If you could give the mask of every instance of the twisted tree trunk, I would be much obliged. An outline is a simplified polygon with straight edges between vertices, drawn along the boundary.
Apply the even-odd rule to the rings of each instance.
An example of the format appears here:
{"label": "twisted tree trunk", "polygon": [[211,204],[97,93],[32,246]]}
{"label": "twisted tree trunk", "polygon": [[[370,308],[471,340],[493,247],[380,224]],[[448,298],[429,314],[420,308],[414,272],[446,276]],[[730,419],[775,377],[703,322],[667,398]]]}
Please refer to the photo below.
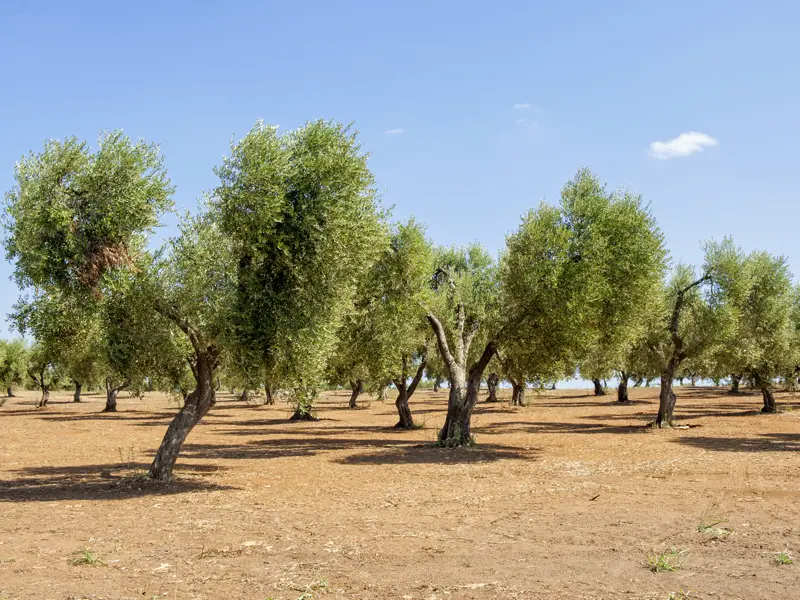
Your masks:
{"label": "twisted tree trunk", "polygon": [[363,391],[363,381],[360,379],[356,379],[353,383],[353,381],[350,382],[352,393],[349,402],[349,409],[357,409],[357,403],[356,401],[358,397]]}
{"label": "twisted tree trunk", "polygon": [[184,441],[190,432],[208,412],[215,403],[215,394],[213,378],[213,372],[217,364],[217,352],[215,347],[211,346],[204,348],[200,347],[199,342],[194,340],[196,358],[192,369],[196,380],[196,388],[188,395],[182,408],[170,424],[164,437],[149,471],[149,478],[160,481],[168,481],[172,479],[172,471]]}
{"label": "twisted tree trunk", "polygon": [[757,374],[754,378],[762,394],[763,404],[762,413],[778,413],[775,397],[772,388],[771,381],[767,380]]}
{"label": "twisted tree trunk", "polygon": [[120,385],[115,387],[108,377],[105,384],[106,388],[106,404],[104,409],[102,412],[117,412],[117,397],[119,391],[126,388],[130,383],[126,380]]}
{"label": "twisted tree trunk", "polygon": [[626,372],[621,372],[620,377],[617,398],[617,402],[629,402],[628,389],[628,384],[629,376]]}
{"label": "twisted tree trunk", "polygon": [[524,381],[520,382],[512,378],[510,381],[512,385],[512,398],[511,400],[512,406],[519,406],[523,407],[526,406],[525,394],[526,390],[526,386]]}
{"label": "twisted tree trunk", "polygon": [[414,425],[412,414],[409,405],[409,399],[414,393],[418,385],[422,378],[426,364],[426,357],[423,358],[410,384],[407,384],[407,362],[405,357],[403,357],[402,379],[398,379],[394,383],[398,391],[398,396],[395,403],[398,412],[399,420],[395,427],[398,429],[413,429]]}
{"label": "twisted tree trunk", "polygon": [[593,378],[592,381],[594,385],[594,394],[600,396],[605,395],[606,392],[599,378]]}
{"label": "twisted tree trunk", "polygon": [[486,402],[493,402],[491,403],[499,402],[499,400],[496,393],[499,382],[499,376],[494,372],[489,374],[487,378],[488,398],[487,396]]}

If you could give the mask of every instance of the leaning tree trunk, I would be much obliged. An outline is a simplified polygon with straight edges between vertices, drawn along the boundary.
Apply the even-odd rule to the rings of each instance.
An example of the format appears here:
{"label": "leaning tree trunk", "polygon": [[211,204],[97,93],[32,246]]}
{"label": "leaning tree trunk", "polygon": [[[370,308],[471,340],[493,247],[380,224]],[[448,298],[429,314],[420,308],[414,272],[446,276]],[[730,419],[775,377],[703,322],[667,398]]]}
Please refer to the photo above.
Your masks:
{"label": "leaning tree trunk", "polygon": [[594,394],[599,396],[604,395],[606,394],[605,390],[602,385],[601,381],[597,378],[593,378],[592,381],[594,385]]}
{"label": "leaning tree trunk", "polygon": [[361,379],[357,379],[353,382],[352,380],[350,383],[352,392],[349,401],[349,409],[357,409],[357,399],[359,395],[363,392],[363,382]]}
{"label": "leaning tree trunk", "polygon": [[731,385],[730,394],[738,394],[740,390],[739,389],[742,376],[734,374],[735,375],[731,375]]}
{"label": "leaning tree trunk", "polygon": [[73,402],[78,403],[82,401],[81,397],[82,391],[82,385],[79,381],[74,381],[75,385],[75,389],[73,397]]}
{"label": "leaning tree trunk", "polygon": [[189,433],[193,429],[215,404],[215,393],[213,379],[213,372],[216,360],[216,353],[212,348],[208,351],[196,352],[197,363],[194,370],[197,386],[187,397],[184,405],[170,424],[149,470],[149,478],[160,481],[168,481],[172,479],[172,471],[182,446]]}
{"label": "leaning tree trunk", "polygon": [[37,405],[38,408],[42,408],[46,407],[49,401],[50,393],[49,386],[45,384],[41,384],[41,396],[39,401]]}
{"label": "leaning tree trunk", "polygon": [[7,386],[7,397],[12,398],[10,397],[15,397],[15,396],[11,387],[12,386]]}
{"label": "leaning tree trunk", "polygon": [[629,377],[627,373],[623,372],[620,375],[618,391],[617,396],[618,396],[617,401],[620,402],[629,402],[628,389],[628,383]]}
{"label": "leaning tree trunk", "polygon": [[244,388],[241,393],[239,399],[240,401],[245,403],[249,402],[249,392],[247,388]]}
{"label": "leaning tree trunk", "polygon": [[402,379],[393,381],[398,391],[398,396],[395,402],[399,418],[398,422],[395,426],[396,429],[413,429],[414,425],[412,414],[409,405],[409,399],[413,395],[423,376],[426,365],[426,359],[424,355],[410,384],[407,384],[406,359],[403,359]]}
{"label": "leaning tree trunk", "polygon": [[775,397],[769,381],[765,380],[760,377],[755,377],[761,391],[763,400],[763,407],[761,411],[763,413],[778,413],[777,409]]}
{"label": "leaning tree trunk", "polygon": [[525,406],[526,404],[525,398],[526,386],[524,381],[520,382],[514,379],[510,379],[512,386],[512,397],[511,402],[513,406]]}
{"label": "leaning tree trunk", "polygon": [[497,395],[497,389],[499,382],[499,376],[494,372],[489,374],[487,378],[487,386],[489,395],[486,400],[486,402],[499,402]]}
{"label": "leaning tree trunk", "polygon": [[273,392],[272,388],[269,383],[265,383],[264,387],[265,389],[265,405],[274,405],[274,401]]}
{"label": "leaning tree trunk", "polygon": [[659,408],[655,422],[655,426],[659,428],[668,428],[672,426],[673,422],[673,417],[676,400],[676,396],[673,390],[673,383],[676,371],[678,367],[678,360],[675,358],[671,358],[667,366],[661,374],[661,383],[659,401]]}

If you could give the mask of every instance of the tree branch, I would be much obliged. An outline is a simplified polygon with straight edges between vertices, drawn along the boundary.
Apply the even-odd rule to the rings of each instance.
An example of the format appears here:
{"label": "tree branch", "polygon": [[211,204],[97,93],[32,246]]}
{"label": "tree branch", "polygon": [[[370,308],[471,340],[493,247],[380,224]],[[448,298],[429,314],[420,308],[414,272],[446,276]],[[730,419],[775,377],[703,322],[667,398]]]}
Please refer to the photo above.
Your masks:
{"label": "tree branch", "polygon": [[456,368],[456,364],[453,356],[450,350],[442,324],[434,314],[429,312],[426,317],[432,328],[436,338],[441,355],[451,375],[452,376]]}

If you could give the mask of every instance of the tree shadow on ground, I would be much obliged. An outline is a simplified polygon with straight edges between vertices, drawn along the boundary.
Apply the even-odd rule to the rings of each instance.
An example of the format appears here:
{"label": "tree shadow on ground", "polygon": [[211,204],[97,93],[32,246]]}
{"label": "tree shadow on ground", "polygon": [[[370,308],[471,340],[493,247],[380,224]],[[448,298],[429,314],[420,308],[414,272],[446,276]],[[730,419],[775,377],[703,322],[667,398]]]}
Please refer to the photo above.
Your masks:
{"label": "tree shadow on ground", "polygon": [[751,438],[721,437],[702,437],[686,436],[674,440],[672,442],[707,450],[731,452],[767,452],[788,451],[795,452],[800,451],[800,433],[767,433]]}
{"label": "tree shadow on ground", "polygon": [[19,477],[12,480],[0,480],[0,502],[45,502],[67,500],[118,500],[146,496],[170,495],[189,492],[231,489],[231,487],[213,484],[195,475],[216,472],[224,468],[214,465],[180,464],[175,467],[176,480],[170,483],[154,482],[144,478],[150,464],[125,462],[113,464],[66,466],[31,467],[10,471]]}
{"label": "tree shadow on ground", "polygon": [[516,433],[547,434],[562,434],[566,433],[585,434],[595,434],[599,433],[612,434],[646,433],[648,429],[645,424],[624,426],[599,423],[540,422],[518,421],[512,421],[489,425],[472,427],[476,434],[499,434]]}
{"label": "tree shadow on ground", "polygon": [[472,448],[441,448],[433,444],[416,444],[405,447],[371,453],[361,453],[335,459],[333,462],[345,465],[419,464],[468,464],[492,462],[503,460],[535,460],[536,452],[532,450],[492,444],[479,444]]}
{"label": "tree shadow on ground", "polygon": [[328,437],[312,437],[304,436],[295,438],[271,438],[267,440],[257,440],[241,444],[185,444],[181,453],[181,457],[197,459],[265,459],[313,456],[323,452],[389,447],[397,449],[410,445],[419,444],[419,440],[379,439],[332,439]]}

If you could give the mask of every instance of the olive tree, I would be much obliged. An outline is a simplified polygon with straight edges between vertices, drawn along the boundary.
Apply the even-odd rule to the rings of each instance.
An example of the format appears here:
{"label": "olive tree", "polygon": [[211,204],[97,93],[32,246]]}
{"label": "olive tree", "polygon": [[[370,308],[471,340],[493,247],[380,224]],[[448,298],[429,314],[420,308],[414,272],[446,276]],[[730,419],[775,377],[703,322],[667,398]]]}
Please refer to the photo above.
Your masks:
{"label": "olive tree", "polygon": [[135,143],[119,132],[102,136],[96,152],[76,140],[46,143],[44,151],[25,158],[16,165],[16,185],[6,196],[6,248],[19,285],[89,299],[135,292],[138,299],[129,306],[149,315],[152,329],[173,328],[183,333],[193,352],[189,364],[196,384],[168,429],[148,473],[152,479],[168,480],[185,438],[215,403],[214,373],[225,346],[243,345],[266,356],[275,351],[286,355],[300,386],[315,383],[336,330],[351,301],[357,276],[371,264],[375,253],[373,240],[383,227],[365,156],[346,127],[319,121],[282,136],[260,122],[237,144],[217,172],[222,183],[196,213],[183,219],[179,235],[155,256],[146,250],[146,238],[169,207],[172,190],[157,146],[143,142]]}
{"label": "olive tree", "polygon": [[14,397],[13,387],[22,385],[27,374],[27,370],[29,355],[28,347],[22,339],[14,339],[12,340],[0,340],[0,387],[6,390],[7,397]]}

